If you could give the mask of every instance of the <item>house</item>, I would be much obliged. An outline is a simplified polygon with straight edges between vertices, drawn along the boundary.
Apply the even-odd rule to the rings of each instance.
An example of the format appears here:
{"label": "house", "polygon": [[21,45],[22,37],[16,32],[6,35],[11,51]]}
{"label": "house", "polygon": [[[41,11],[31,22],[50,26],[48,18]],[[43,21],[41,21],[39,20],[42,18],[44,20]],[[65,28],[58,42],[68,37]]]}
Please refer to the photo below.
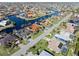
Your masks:
{"label": "house", "polygon": [[55,34],[55,37],[61,41],[65,42],[69,41],[73,41],[72,40],[70,37],[71,33],[64,30],[61,30],[59,34]]}
{"label": "house", "polygon": [[20,38],[24,39],[25,40],[30,37],[32,32],[28,29],[26,28],[22,29],[21,29],[17,31],[18,30],[14,30],[13,33]]}
{"label": "house", "polygon": [[5,16],[1,11],[0,14],[0,19],[4,18]]}
{"label": "house", "polygon": [[31,30],[34,32],[38,31],[39,29],[40,31],[40,27],[36,24],[32,24],[31,26]]}
{"label": "house", "polygon": [[33,12],[32,11],[28,11],[27,14],[28,19],[29,18],[33,16]]}
{"label": "house", "polygon": [[67,26],[66,31],[72,33],[75,31],[75,26],[71,23],[67,23]]}
{"label": "house", "polygon": [[47,20],[43,20],[43,21],[39,23],[42,24],[44,26],[48,26],[52,24],[50,20],[49,22],[49,19],[45,19]]}
{"label": "house", "polygon": [[7,20],[4,20],[0,22],[0,26],[6,26]]}
{"label": "house", "polygon": [[79,18],[75,18],[69,21],[69,23],[71,23],[75,26],[79,26]]}
{"label": "house", "polygon": [[2,19],[0,22],[0,26],[4,27],[10,24],[11,24],[11,20],[10,22],[7,18],[6,20]]}
{"label": "house", "polygon": [[39,56],[53,56],[53,55],[46,51],[44,49],[40,54]]}
{"label": "house", "polygon": [[24,17],[26,14],[23,12],[22,12],[18,15]]}
{"label": "house", "polygon": [[16,38],[14,35],[10,35],[8,34],[2,38],[0,38],[0,45],[4,45],[8,44],[8,43],[13,41],[17,39]]}
{"label": "house", "polygon": [[73,15],[75,16],[73,17],[78,17],[79,19],[79,14],[77,13]]}
{"label": "house", "polygon": [[48,48],[53,51],[57,53],[61,52],[61,49],[64,44],[61,42],[55,39],[52,39],[48,41]]}
{"label": "house", "polygon": [[44,23],[45,26],[47,26],[51,24],[51,20],[50,22],[47,18]]}

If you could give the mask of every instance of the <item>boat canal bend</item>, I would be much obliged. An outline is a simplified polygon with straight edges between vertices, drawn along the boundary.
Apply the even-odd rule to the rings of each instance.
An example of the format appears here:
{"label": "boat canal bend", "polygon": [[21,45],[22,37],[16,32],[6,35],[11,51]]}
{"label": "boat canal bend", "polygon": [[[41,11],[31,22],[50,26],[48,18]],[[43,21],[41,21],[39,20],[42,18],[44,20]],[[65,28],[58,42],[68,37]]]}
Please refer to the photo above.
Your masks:
{"label": "boat canal bend", "polygon": [[7,18],[14,22],[15,24],[15,26],[11,28],[4,29],[3,31],[7,32],[8,33],[12,32],[14,28],[15,29],[18,30],[25,27],[25,26],[29,26],[36,22],[38,22],[44,20],[53,16],[58,16],[59,14],[58,10],[57,12],[56,10],[55,12],[48,15],[45,15],[40,17],[33,20],[27,20],[17,17],[14,15],[7,16]]}

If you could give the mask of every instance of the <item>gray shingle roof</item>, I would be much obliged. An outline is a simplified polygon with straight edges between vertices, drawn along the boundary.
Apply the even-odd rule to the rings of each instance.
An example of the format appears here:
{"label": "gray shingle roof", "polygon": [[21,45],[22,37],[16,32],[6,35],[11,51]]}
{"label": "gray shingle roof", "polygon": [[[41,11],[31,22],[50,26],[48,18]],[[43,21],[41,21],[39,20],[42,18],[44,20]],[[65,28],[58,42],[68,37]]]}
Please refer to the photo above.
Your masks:
{"label": "gray shingle roof", "polygon": [[4,37],[5,38],[0,39],[0,41],[1,45],[5,45],[10,41],[12,41],[16,39],[17,38],[13,35],[9,35],[9,34]]}

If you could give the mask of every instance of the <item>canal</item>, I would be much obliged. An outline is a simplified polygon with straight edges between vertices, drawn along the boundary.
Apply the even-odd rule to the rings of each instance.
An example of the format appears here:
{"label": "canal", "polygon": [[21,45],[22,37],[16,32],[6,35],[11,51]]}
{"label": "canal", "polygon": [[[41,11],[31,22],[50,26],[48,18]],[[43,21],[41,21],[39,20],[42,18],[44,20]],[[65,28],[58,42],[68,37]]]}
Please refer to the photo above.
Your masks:
{"label": "canal", "polygon": [[36,22],[38,22],[44,20],[53,16],[58,16],[59,14],[58,10],[57,12],[56,10],[55,12],[48,15],[45,15],[40,17],[33,20],[27,20],[20,18],[19,18],[14,15],[8,16],[6,17],[15,23],[15,26],[12,28],[8,28],[4,30],[2,30],[8,33],[12,32],[14,28],[15,29],[18,30],[26,26],[29,26]]}

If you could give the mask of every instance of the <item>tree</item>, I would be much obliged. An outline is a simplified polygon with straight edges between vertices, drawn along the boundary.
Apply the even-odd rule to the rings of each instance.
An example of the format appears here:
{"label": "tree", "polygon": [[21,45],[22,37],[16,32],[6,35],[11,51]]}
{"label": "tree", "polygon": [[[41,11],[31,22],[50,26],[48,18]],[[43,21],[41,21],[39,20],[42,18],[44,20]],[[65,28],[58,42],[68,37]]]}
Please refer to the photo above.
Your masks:
{"label": "tree", "polygon": [[76,41],[75,53],[78,54],[79,50],[79,32],[78,30],[75,34],[76,38],[75,37]]}

